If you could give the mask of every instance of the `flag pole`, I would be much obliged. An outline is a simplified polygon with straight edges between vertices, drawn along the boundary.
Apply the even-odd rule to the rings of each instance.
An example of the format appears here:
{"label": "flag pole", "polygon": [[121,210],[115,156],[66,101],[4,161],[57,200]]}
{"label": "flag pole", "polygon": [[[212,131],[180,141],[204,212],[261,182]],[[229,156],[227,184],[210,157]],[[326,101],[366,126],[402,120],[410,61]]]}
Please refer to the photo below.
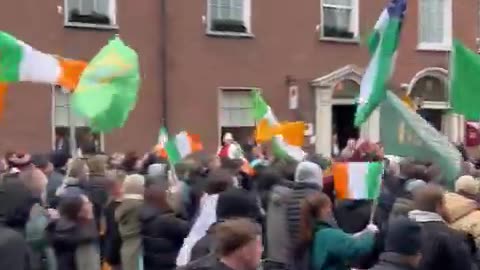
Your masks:
{"label": "flag pole", "polygon": [[[369,220],[369,224],[373,224],[374,219],[376,211],[378,207],[378,197],[380,196],[375,196],[374,200],[373,198],[373,203],[372,203],[370,216]],[[384,171],[381,176],[381,180],[379,185],[378,186],[377,192],[374,194],[378,194],[379,195],[381,190],[383,186],[383,183]]]}
{"label": "flag pole", "polygon": [[68,121],[70,138],[69,142],[70,146],[70,151],[73,158],[75,158],[78,156],[77,149],[76,135],[75,120],[73,116],[71,102],[71,94],[68,94]]}

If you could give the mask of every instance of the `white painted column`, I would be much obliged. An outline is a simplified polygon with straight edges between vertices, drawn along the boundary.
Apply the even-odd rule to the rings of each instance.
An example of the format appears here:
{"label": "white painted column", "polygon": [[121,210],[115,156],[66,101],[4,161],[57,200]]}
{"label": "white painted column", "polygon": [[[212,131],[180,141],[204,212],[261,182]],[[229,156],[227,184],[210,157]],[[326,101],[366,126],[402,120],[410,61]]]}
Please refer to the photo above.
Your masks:
{"label": "white painted column", "polygon": [[445,118],[444,121],[444,128],[443,132],[448,138],[451,142],[456,143],[463,141],[461,138],[461,119],[460,115],[452,113],[448,113],[443,116]]}
{"label": "white painted column", "polygon": [[361,128],[360,133],[360,138],[373,142],[379,142],[380,140],[380,111],[378,107],[377,109],[373,111],[369,118],[363,125]]}
{"label": "white painted column", "polygon": [[466,124],[465,117],[462,115],[458,115],[459,119],[458,128],[459,133],[458,131],[459,137],[458,142],[463,143],[465,142],[465,122]]}
{"label": "white painted column", "polygon": [[326,157],[331,157],[332,139],[332,97],[333,89],[329,87],[327,88],[319,87],[315,87],[315,96],[316,112],[315,135],[316,140],[315,145],[316,153],[320,154]]}

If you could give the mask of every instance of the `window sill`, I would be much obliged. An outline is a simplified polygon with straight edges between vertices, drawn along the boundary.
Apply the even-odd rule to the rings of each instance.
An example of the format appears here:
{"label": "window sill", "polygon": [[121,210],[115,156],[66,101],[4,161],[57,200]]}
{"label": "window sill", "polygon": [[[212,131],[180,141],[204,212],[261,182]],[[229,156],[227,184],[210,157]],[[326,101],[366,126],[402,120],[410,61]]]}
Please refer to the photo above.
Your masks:
{"label": "window sill", "polygon": [[355,38],[349,39],[343,38],[325,37],[320,36],[320,41],[329,42],[341,43],[350,44],[360,44],[360,40],[359,38]]}
{"label": "window sill", "polygon": [[227,32],[213,31],[207,30],[206,35],[209,36],[216,37],[235,38],[254,38],[255,36],[251,33],[243,33],[231,32]]}
{"label": "window sill", "polygon": [[86,28],[90,29],[109,30],[117,30],[119,29],[118,25],[110,25],[94,24],[90,23],[72,22],[66,22],[64,25],[64,27],[71,28]]}
{"label": "window sill", "polygon": [[433,44],[425,43],[421,43],[417,45],[417,50],[420,51],[433,51],[444,52],[451,51],[451,45],[443,44]]}

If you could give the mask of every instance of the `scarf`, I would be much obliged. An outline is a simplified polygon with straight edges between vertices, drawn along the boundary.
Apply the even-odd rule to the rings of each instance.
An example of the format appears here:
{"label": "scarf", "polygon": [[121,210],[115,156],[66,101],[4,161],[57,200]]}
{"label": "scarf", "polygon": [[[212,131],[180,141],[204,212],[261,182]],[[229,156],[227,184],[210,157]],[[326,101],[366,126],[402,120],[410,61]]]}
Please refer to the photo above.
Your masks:
{"label": "scarf", "polygon": [[413,210],[408,213],[408,217],[412,220],[419,223],[432,222],[439,222],[446,223],[446,221],[437,213],[418,210]]}

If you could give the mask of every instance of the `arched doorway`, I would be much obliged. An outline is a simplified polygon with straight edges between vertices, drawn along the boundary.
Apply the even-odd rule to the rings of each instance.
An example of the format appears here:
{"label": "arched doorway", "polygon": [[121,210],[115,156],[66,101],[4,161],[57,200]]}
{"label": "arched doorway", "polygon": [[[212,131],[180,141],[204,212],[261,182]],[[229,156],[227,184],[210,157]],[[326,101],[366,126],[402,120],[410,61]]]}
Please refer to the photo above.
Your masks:
{"label": "arched doorway", "polygon": [[440,68],[430,68],[418,73],[415,77],[410,86],[409,93],[410,98],[416,102],[419,106],[417,113],[430,123],[434,127],[441,132],[446,133],[448,128],[448,120],[449,98],[447,82],[447,71]]}
{"label": "arched doorway", "polygon": [[350,79],[346,79],[337,83],[333,88],[332,101],[332,135],[337,144],[338,147],[341,151],[346,145],[349,138],[359,139],[359,129],[354,126],[354,120],[356,107],[355,100],[358,97],[360,86],[356,81]]}

